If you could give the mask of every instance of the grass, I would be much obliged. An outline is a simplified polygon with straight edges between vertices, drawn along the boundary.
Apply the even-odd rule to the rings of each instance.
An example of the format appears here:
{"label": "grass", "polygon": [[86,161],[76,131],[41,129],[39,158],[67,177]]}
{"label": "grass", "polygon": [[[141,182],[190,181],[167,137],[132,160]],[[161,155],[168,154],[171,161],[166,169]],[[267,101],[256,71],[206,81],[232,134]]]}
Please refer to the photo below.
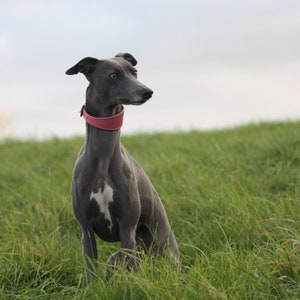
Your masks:
{"label": "grass", "polygon": [[86,289],[81,254],[80,229],[72,214],[69,192],[72,168],[83,139],[77,138],[66,140],[55,139],[43,142],[27,141],[7,141],[0,144],[0,299],[254,299],[299,299],[300,293],[300,122],[281,123],[252,125],[221,131],[158,134],[123,137],[122,142],[148,173],[162,198],[178,242],[181,254],[181,264],[179,269],[174,269],[165,258],[153,260],[143,256],[138,273],[129,273],[122,269],[115,272],[108,282],[104,280],[105,262],[110,254],[118,248],[118,244],[110,244],[98,240],[100,267],[96,284]]}

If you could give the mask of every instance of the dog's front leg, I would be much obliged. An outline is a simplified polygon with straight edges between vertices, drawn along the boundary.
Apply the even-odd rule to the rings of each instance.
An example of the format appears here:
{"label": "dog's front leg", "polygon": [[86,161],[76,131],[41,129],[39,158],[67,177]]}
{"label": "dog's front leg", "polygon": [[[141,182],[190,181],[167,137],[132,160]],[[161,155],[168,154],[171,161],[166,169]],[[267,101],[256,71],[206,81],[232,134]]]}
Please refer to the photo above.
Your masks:
{"label": "dog's front leg", "polygon": [[88,285],[91,283],[91,279],[95,276],[97,261],[98,256],[97,251],[96,243],[93,229],[89,228],[82,227],[82,247],[85,266],[86,281]]}

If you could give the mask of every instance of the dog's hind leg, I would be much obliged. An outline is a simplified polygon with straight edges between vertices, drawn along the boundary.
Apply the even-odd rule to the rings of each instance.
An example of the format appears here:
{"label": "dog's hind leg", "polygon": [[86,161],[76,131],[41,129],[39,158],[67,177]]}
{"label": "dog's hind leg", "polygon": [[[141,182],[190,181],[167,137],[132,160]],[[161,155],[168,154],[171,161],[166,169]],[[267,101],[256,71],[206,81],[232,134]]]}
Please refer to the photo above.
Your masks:
{"label": "dog's hind leg", "polygon": [[136,247],[138,251],[143,251],[146,253],[150,248],[154,246],[153,243],[153,236],[151,233],[151,232],[147,225],[141,224],[137,227],[136,236],[136,242],[137,246]]}
{"label": "dog's hind leg", "polygon": [[161,202],[157,201],[154,209],[154,213],[153,217],[152,224],[155,234],[154,239],[155,237],[155,250],[160,254],[169,254],[176,264],[179,262],[179,255],[180,257],[178,246],[173,232],[169,223],[167,215],[165,210]]}
{"label": "dog's hind leg", "polygon": [[120,226],[120,232],[121,250],[117,251],[110,256],[107,262],[107,264],[112,266],[113,269],[117,269],[118,265],[122,264],[125,265],[128,270],[136,269],[136,250],[135,229],[124,226]]}

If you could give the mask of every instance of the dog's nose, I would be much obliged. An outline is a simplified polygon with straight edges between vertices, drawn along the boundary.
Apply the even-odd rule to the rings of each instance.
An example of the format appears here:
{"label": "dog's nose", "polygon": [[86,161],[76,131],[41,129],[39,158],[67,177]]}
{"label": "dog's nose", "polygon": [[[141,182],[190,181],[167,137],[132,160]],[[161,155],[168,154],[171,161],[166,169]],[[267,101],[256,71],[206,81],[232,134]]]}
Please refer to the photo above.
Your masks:
{"label": "dog's nose", "polygon": [[149,90],[143,93],[143,98],[146,100],[150,99],[152,97],[153,91]]}

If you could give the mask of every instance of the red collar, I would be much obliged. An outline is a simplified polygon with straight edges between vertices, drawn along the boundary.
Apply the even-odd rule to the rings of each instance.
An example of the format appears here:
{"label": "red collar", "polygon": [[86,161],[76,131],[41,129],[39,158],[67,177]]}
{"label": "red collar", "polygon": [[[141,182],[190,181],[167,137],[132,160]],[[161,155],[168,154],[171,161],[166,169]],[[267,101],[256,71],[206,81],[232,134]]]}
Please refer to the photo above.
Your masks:
{"label": "red collar", "polygon": [[115,115],[106,117],[94,117],[90,115],[86,112],[85,106],[83,106],[81,112],[81,114],[87,123],[96,128],[109,131],[113,131],[118,130],[122,127],[123,121],[124,111],[124,107],[122,106],[121,112]]}

